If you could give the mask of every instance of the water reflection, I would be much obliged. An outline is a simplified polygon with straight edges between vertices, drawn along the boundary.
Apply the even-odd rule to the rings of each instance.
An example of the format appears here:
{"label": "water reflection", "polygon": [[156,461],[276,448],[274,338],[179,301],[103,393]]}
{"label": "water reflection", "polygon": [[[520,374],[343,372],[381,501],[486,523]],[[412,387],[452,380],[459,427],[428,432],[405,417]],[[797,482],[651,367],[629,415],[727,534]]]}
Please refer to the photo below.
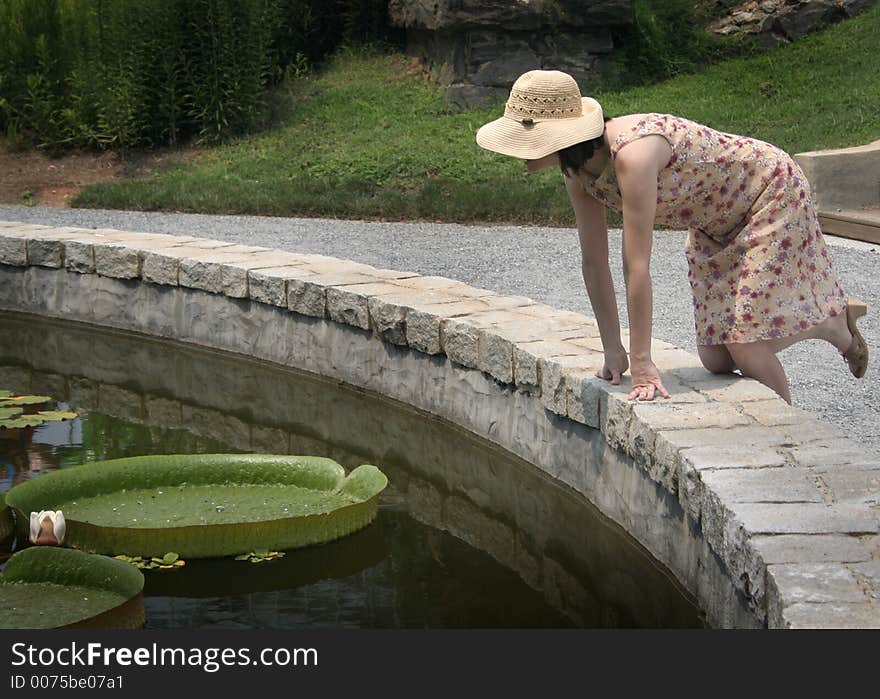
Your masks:
{"label": "water reflection", "polygon": [[[259,362],[120,333],[98,333],[81,326],[0,314],[0,385],[18,391],[43,392],[85,412],[66,444],[32,444],[46,464],[64,467],[84,461],[138,454],[237,451],[311,454],[331,457],[350,469],[362,463],[375,463],[390,476],[377,523],[365,531],[362,546],[355,538],[292,553],[253,576],[254,587],[246,587],[252,564],[226,561],[194,562],[184,577],[150,578],[147,605],[149,624],[158,628],[214,626],[280,628],[311,626],[437,627],[698,626],[701,620],[691,601],[645,551],[574,492],[544,476],[532,466],[444,422],[374,395]],[[210,580],[222,581],[226,588],[207,586]],[[17,465],[26,478],[34,473]]]}

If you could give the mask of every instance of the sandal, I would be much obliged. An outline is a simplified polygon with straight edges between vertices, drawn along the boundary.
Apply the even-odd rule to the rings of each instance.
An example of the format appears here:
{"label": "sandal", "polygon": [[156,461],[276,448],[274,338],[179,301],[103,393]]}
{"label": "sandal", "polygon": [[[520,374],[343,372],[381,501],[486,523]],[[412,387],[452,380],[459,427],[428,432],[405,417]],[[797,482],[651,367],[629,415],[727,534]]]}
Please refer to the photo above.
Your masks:
{"label": "sandal", "polygon": [[846,314],[848,327],[852,337],[852,343],[846,352],[842,354],[852,374],[857,378],[861,378],[865,375],[868,364],[868,346],[857,327],[857,319],[865,315],[867,311],[867,305],[861,301],[850,299],[847,303]]}

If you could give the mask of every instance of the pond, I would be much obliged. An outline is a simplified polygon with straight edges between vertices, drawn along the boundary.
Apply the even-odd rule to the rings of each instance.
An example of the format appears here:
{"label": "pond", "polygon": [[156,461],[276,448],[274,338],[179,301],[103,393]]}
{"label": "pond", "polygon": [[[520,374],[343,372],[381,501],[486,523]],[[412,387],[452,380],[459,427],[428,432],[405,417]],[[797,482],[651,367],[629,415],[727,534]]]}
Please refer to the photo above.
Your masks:
{"label": "pond", "polygon": [[[253,628],[264,629],[343,628],[452,628],[701,627],[702,617],[688,593],[640,545],[571,489],[549,478],[533,466],[451,424],[391,400],[315,376],[238,356],[121,332],[3,312],[0,316],[0,389],[47,395],[79,415],[78,419],[0,435],[0,493],[23,480],[89,461],[148,454],[240,452],[306,454],[332,458],[350,470],[363,463],[376,464],[389,478],[376,521],[360,532],[328,544],[290,551],[284,558],[257,564],[229,559],[193,560],[177,571],[146,571],[145,602],[148,629]],[[7,541],[4,557],[16,543]]]}

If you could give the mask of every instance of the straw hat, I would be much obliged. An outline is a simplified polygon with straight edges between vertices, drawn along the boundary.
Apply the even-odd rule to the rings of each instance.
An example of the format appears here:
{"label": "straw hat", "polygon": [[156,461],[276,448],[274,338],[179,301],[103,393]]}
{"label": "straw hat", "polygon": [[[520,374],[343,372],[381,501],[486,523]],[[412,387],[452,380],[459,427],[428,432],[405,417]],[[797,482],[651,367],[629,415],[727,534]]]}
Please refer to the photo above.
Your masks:
{"label": "straw hat", "polygon": [[605,131],[602,109],[597,101],[588,97],[582,98],[576,81],[568,74],[558,71],[533,70],[523,74],[514,83],[502,117],[484,125],[476,133],[477,144],[488,150],[523,159],[537,159],[577,143],[598,137]]}

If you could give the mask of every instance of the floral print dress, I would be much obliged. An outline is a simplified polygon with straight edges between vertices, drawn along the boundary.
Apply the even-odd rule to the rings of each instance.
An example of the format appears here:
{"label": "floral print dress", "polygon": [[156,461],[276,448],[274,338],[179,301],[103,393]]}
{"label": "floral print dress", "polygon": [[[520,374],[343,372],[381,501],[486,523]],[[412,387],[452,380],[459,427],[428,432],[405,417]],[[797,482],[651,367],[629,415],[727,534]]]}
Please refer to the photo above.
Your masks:
{"label": "floral print dress", "polygon": [[621,148],[636,139],[653,134],[665,137],[672,149],[672,157],[658,178],[656,222],[672,228],[688,228],[689,234],[686,249],[693,300],[698,345],[745,343],[788,336],[805,330],[846,309],[846,299],[828,255],[812,200],[809,184],[797,163],[781,149],[759,140],[720,132],[683,118],[664,114],[647,114],[631,129],[620,134],[611,146],[611,160],[597,179],[580,172],[578,177],[586,192],[620,213],[622,205],[613,162]]}

